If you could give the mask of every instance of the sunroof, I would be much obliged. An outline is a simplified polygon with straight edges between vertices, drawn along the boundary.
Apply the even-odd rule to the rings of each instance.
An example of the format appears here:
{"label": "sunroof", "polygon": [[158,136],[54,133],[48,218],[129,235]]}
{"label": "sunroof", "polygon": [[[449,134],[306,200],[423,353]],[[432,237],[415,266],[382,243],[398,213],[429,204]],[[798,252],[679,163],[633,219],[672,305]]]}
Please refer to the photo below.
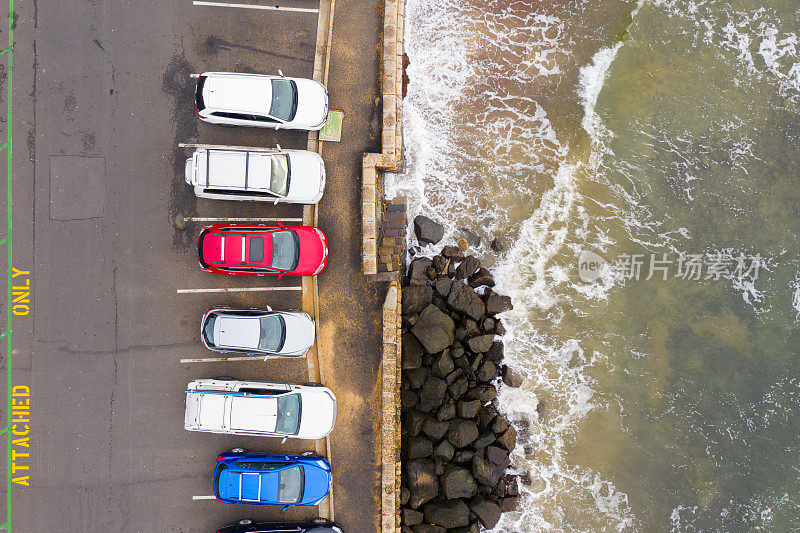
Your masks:
{"label": "sunroof", "polygon": [[252,263],[258,263],[263,262],[264,258],[264,239],[261,237],[250,237],[249,242],[249,261]]}

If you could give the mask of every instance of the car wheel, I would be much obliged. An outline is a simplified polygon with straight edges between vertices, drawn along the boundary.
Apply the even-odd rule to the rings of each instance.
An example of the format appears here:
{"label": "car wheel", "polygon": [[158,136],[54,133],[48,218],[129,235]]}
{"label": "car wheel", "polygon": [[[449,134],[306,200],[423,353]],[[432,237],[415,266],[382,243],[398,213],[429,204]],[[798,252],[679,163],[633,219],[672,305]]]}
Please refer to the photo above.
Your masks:
{"label": "car wheel", "polygon": [[249,525],[253,523],[253,520],[248,518],[249,519],[242,519],[238,521],[238,525],[245,526],[245,525]]}
{"label": "car wheel", "polygon": [[230,450],[230,453],[244,453],[246,450],[242,448],[234,448]]}
{"label": "car wheel", "polygon": [[312,382],[307,382],[303,384],[304,386],[313,387],[322,387],[324,386],[320,383]]}
{"label": "car wheel", "polygon": [[306,452],[302,452],[301,455],[302,456],[306,457],[315,455],[315,452],[309,451],[304,451]]}
{"label": "car wheel", "polygon": [[329,521],[327,519],[320,517],[313,519],[313,523],[316,524],[325,524]]}
{"label": "car wheel", "polygon": [[233,381],[236,379],[235,378],[228,376],[218,376],[220,377],[215,377],[212,379],[219,381]]}

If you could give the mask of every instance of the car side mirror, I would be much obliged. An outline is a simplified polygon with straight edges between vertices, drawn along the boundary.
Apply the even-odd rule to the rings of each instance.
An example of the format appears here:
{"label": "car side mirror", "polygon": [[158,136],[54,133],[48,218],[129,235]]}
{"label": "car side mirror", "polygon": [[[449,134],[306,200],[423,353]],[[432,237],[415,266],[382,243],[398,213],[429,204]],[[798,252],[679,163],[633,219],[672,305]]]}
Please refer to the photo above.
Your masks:
{"label": "car side mirror", "polygon": [[283,507],[282,512],[286,512],[288,510],[289,506],[287,505]]}
{"label": "car side mirror", "polygon": [[272,310],[271,306],[266,306],[266,309],[271,312]]}
{"label": "car side mirror", "polygon": [[279,125],[277,123],[274,127],[275,130],[278,130],[279,129]]}
{"label": "car side mirror", "polygon": [[284,444],[288,439],[288,437],[284,437],[281,442],[281,444]]}
{"label": "car side mirror", "polygon": [[273,200],[274,205],[277,205],[279,202],[280,198],[278,197],[279,198],[275,198],[274,202]]}
{"label": "car side mirror", "polygon": [[277,280],[278,278],[278,280],[282,279],[283,275],[284,275],[283,273],[279,273],[278,276]]}
{"label": "car side mirror", "polygon": [[284,75],[282,71],[283,70],[278,70],[279,75],[282,77],[284,77]]}
{"label": "car side mirror", "polygon": [[290,457],[289,456],[285,454],[284,456],[286,461],[290,461]]}
{"label": "car side mirror", "polygon": [[276,143],[276,148],[278,152],[282,151],[281,145]]}

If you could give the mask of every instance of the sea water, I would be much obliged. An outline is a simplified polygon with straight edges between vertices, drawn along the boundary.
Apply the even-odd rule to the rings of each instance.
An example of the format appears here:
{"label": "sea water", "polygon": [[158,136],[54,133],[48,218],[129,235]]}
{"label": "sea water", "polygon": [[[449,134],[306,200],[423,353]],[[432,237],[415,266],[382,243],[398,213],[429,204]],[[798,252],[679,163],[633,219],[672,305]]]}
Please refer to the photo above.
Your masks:
{"label": "sea water", "polygon": [[[795,0],[525,0],[407,0],[406,45],[410,83],[404,105],[405,172],[388,177],[387,194],[407,196],[411,216],[422,213],[445,224],[445,241],[418,251],[428,255],[461,236],[460,227],[479,234],[483,243],[476,252],[497,276],[497,290],[513,296],[514,310],[504,314],[506,362],[527,378],[519,389],[500,386],[499,404],[521,431],[511,465],[524,479],[519,510],[504,514],[496,531],[787,531],[800,529],[800,140],[800,7]],[[487,245],[497,235],[505,241],[506,251],[496,255]]]}

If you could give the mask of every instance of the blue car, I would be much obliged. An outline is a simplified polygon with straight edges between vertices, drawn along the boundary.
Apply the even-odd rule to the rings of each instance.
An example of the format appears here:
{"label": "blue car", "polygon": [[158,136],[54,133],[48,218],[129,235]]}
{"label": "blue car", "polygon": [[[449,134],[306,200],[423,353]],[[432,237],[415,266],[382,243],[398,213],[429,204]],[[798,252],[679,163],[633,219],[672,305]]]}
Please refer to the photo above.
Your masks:
{"label": "blue car", "polygon": [[324,457],[313,455],[290,455],[237,451],[219,455],[213,477],[213,490],[217,499],[225,503],[263,505],[282,505],[286,508],[291,505],[308,506],[316,505],[328,495],[332,479],[330,466]]}

